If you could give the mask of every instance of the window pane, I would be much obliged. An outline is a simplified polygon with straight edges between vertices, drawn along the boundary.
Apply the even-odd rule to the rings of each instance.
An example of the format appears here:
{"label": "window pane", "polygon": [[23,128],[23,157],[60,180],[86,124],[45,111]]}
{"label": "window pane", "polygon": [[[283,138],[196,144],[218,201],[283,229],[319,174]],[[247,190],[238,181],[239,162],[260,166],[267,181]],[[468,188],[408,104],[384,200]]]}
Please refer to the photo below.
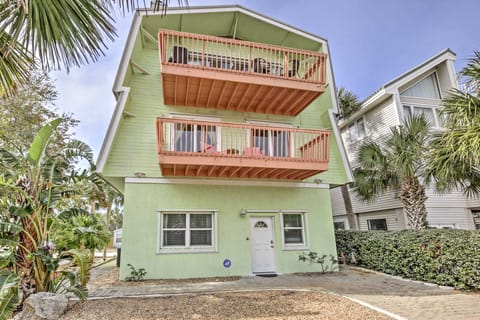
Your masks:
{"label": "window pane", "polygon": [[411,108],[410,106],[406,106],[404,105],[403,107],[404,119],[412,117],[411,116]]}
{"label": "window pane", "polygon": [[337,230],[345,230],[345,222],[341,221],[343,222],[334,222],[334,229]]}
{"label": "window pane", "polygon": [[209,230],[192,230],[190,234],[190,241],[192,246],[199,245],[212,245],[212,232]]}
{"label": "window pane", "polygon": [[302,230],[300,229],[296,229],[292,230],[290,229],[284,231],[284,239],[286,244],[294,244],[303,243]]}
{"label": "window pane", "polygon": [[386,219],[382,218],[384,219],[371,219],[367,220],[369,230],[387,230],[387,226]]}
{"label": "window pane", "polygon": [[434,112],[432,108],[416,107],[414,107],[414,113],[417,114],[423,114],[431,126],[437,126],[435,120],[434,116]]}
{"label": "window pane", "polygon": [[429,98],[440,99],[440,95],[436,80],[435,74],[433,74],[417,83],[408,89],[401,93],[402,96],[422,97]]}
{"label": "window pane", "polygon": [[174,231],[164,231],[163,234],[163,246],[185,246],[185,231],[180,231],[176,230]]}
{"label": "window pane", "polygon": [[193,228],[211,228],[212,226],[211,220],[211,215],[209,214],[191,214],[190,217],[190,227]]}
{"label": "window pane", "polygon": [[361,119],[357,121],[357,125],[358,137],[360,137],[361,138],[366,136],[366,132],[365,125],[363,119]]}
{"label": "window pane", "polygon": [[299,214],[289,214],[283,216],[284,227],[288,228],[289,227],[302,227],[302,222],[301,215]]}
{"label": "window pane", "polygon": [[273,156],[281,157],[285,157],[288,156],[289,146],[288,139],[288,133],[284,131],[274,131],[272,132],[273,144]]}
{"label": "window pane", "polygon": [[212,148],[216,149],[216,127],[214,126],[197,126],[197,132],[196,130],[197,140],[197,151],[202,151],[202,146],[208,145],[214,147]]}
{"label": "window pane", "polygon": [[192,125],[182,124],[178,124],[176,125],[175,136],[175,151],[191,152],[194,151],[194,126]]}
{"label": "window pane", "polygon": [[357,128],[355,124],[353,124],[349,126],[349,128],[350,140],[353,141],[357,140],[358,136],[357,132]]}
{"label": "window pane", "polygon": [[163,216],[163,228],[185,228],[186,226],[186,215],[184,214],[166,214],[164,215]]}
{"label": "window pane", "polygon": [[253,147],[259,147],[260,151],[264,151],[264,155],[269,155],[268,138],[268,130],[266,130],[256,129],[255,131],[254,129],[253,145],[254,143]]}

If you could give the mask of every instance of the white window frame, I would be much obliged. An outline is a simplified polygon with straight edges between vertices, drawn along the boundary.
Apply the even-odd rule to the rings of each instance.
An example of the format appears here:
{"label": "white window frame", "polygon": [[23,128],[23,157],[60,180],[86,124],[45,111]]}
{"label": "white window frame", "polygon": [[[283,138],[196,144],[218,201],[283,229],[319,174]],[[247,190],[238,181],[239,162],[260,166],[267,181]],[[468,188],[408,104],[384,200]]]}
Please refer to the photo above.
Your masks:
{"label": "white window frame", "polygon": [[[218,209],[159,209],[157,212],[157,254],[182,253],[199,253],[218,252]],[[186,227],[180,230],[185,230],[185,246],[163,246],[163,216],[167,214],[186,214]],[[210,214],[212,217],[212,244],[208,246],[190,246],[190,230],[204,230],[196,228],[190,229],[190,215],[194,214]],[[173,230],[170,227],[169,230]]]}
{"label": "white window frame", "polygon": [[[363,139],[368,136],[368,135],[365,116],[362,116],[354,121],[349,125],[347,127],[349,135],[349,138],[350,142],[354,142],[359,141]],[[359,122],[363,122],[363,125],[365,134],[362,136],[359,135]],[[351,127],[355,127],[356,133],[356,137],[354,137],[352,136]]]}
{"label": "white window frame", "polygon": [[406,118],[405,109],[407,106],[410,110],[410,115],[414,115],[415,108],[419,108],[430,109],[433,111],[434,121],[436,122],[431,124],[431,128],[436,129],[441,129],[445,128],[441,125],[440,120],[439,107],[435,106],[424,105],[418,104],[403,104],[402,107],[403,120],[404,122]]}
{"label": "white window frame", "polygon": [[[221,136],[222,138],[221,131],[221,118],[215,117],[198,115],[188,114],[182,114],[173,113],[169,116],[173,119],[206,121],[211,122],[219,122],[219,126],[217,126],[215,130],[216,134],[216,151],[221,152],[222,143]],[[176,124],[171,124],[170,127],[170,151],[175,151],[175,146]],[[193,140],[193,146],[197,147],[197,134],[194,134]],[[198,130],[196,124],[193,131],[195,132]],[[200,150],[194,150],[195,152]]]}
{"label": "white window frame", "polygon": [[[309,241],[307,211],[288,210],[288,211],[284,210],[280,212],[280,217],[281,221],[280,221],[282,244],[282,248],[284,251],[303,250],[309,250]],[[289,229],[302,230],[302,235],[303,243],[297,243],[293,244],[289,243],[285,243],[285,230]],[[284,228],[284,215],[301,215],[302,227],[296,227]]]}
{"label": "white window frame", "polygon": [[[263,126],[269,126],[279,128],[294,128],[293,124],[288,123],[276,122],[263,121],[253,120],[247,120],[246,123],[251,124]],[[295,143],[294,138],[292,133],[290,133],[289,142],[289,152],[288,157],[295,157]],[[272,131],[268,130],[268,156],[273,158],[273,142]],[[251,129],[247,129],[247,138],[246,142],[248,147],[250,147],[250,138],[254,136]]]}

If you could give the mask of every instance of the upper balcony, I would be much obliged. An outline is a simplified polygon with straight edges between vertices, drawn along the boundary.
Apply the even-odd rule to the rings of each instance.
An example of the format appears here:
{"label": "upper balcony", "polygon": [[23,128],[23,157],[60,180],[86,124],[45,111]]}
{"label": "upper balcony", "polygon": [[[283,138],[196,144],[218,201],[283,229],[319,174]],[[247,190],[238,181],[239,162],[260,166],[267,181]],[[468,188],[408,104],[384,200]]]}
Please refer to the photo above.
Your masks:
{"label": "upper balcony", "polygon": [[310,103],[324,92],[326,77],[326,54],[232,39],[166,30],[160,30],[159,35],[160,58],[163,87],[164,102],[168,105],[193,106],[228,110],[293,116],[298,114],[307,107]]}
{"label": "upper balcony", "polygon": [[187,176],[264,179],[279,179],[302,180],[324,171],[328,170],[330,130],[299,129],[295,128],[263,126],[246,124],[201,121],[166,118],[157,118],[156,124],[159,161],[163,176]]}

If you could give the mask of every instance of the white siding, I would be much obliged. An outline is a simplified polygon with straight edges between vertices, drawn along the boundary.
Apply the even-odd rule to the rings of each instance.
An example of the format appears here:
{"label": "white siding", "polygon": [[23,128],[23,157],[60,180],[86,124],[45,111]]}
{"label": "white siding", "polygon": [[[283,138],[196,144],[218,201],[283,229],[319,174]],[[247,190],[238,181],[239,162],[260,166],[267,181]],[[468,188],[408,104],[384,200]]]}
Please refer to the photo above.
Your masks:
{"label": "white siding", "polygon": [[356,166],[356,155],[360,146],[364,143],[372,141],[376,141],[386,138],[390,132],[390,127],[398,124],[397,119],[395,106],[392,97],[383,102],[383,103],[371,110],[365,113],[365,123],[367,134],[366,138],[351,142],[350,138],[348,126],[343,127],[341,130],[341,136],[345,146],[348,158],[353,168]]}
{"label": "white siding", "polygon": [[334,217],[340,215],[346,215],[346,210],[345,208],[343,196],[341,191],[341,187],[337,187],[330,190],[330,194],[332,206],[332,209]]}
{"label": "white siding", "polygon": [[427,207],[428,214],[427,219],[429,226],[434,227],[441,228],[445,227],[457,229],[472,229],[473,218],[470,217],[471,215],[470,211],[463,207],[454,207],[456,208],[448,207]]}
{"label": "white siding", "polygon": [[397,195],[397,192],[392,190],[376,197],[374,201],[368,202],[361,199],[355,192],[351,191],[350,193],[352,202],[353,212],[357,213],[364,212],[377,211],[381,210],[390,209],[401,208],[402,206],[401,202]]}
{"label": "white siding", "polygon": [[367,220],[372,219],[380,219],[385,218],[387,223],[388,230],[400,230],[404,228],[402,224],[403,218],[401,217],[402,213],[401,209],[397,210],[386,210],[366,213],[362,213],[358,215],[359,220],[360,230],[368,230],[368,224]]}

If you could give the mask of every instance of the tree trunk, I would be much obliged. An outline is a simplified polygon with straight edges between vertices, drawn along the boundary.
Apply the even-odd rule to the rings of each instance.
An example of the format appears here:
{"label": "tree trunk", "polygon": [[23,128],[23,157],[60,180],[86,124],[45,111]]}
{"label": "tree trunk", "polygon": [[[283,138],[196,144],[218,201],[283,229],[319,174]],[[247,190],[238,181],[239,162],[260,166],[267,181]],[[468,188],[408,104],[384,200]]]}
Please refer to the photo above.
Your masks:
{"label": "tree trunk", "polygon": [[424,186],[420,182],[417,177],[406,177],[402,179],[401,184],[400,198],[402,202],[407,218],[409,226],[413,229],[419,230],[420,229],[425,229],[427,225],[426,221],[427,217],[427,213],[425,203],[427,199]]}
{"label": "tree trunk", "polygon": [[341,187],[342,197],[344,202],[345,210],[346,210],[348,223],[351,230],[359,230],[357,223],[357,217],[353,210],[351,199],[347,185],[342,185]]}

